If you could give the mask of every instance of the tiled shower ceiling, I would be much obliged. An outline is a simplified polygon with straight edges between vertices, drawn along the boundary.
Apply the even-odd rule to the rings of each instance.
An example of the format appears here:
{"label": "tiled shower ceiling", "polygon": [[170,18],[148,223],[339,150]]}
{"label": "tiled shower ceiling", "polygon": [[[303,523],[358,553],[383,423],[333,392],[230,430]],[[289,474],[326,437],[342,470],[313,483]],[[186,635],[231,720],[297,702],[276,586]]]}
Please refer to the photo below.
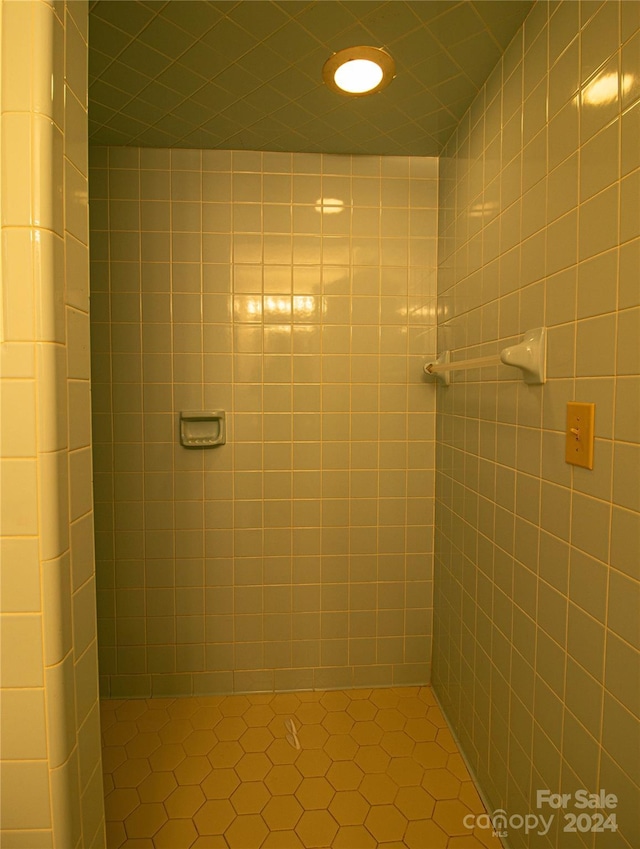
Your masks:
{"label": "tiled shower ceiling", "polygon": [[[529,0],[484,0],[469,2],[438,0],[318,0],[309,3],[304,0],[247,0],[220,2],[209,0],[95,0],[90,7],[89,99],[90,141],[94,144],[373,154],[437,155],[533,5]],[[334,51],[358,44],[386,47],[397,63],[397,77],[387,89],[373,96],[353,99],[330,92],[321,81],[322,65]]]}

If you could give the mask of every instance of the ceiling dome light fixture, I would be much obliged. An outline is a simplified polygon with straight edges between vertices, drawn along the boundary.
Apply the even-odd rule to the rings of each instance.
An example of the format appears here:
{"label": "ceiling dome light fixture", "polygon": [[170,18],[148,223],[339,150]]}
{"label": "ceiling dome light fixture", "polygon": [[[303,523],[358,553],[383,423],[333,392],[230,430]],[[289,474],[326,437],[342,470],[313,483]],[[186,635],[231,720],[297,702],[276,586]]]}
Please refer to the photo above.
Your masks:
{"label": "ceiling dome light fixture", "polygon": [[390,83],[395,76],[395,63],[392,57],[385,51],[379,48],[364,46],[357,46],[338,51],[327,60],[323,67],[322,77],[326,85],[333,91],[342,95],[357,97],[374,93],[380,91]]}

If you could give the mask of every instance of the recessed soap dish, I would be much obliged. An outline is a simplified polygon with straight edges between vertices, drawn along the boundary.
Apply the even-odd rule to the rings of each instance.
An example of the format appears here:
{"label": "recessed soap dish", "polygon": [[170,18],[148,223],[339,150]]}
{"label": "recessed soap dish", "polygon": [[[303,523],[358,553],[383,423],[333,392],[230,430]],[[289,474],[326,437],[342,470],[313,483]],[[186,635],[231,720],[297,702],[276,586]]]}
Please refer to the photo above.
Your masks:
{"label": "recessed soap dish", "polygon": [[225,412],[221,410],[216,411],[181,411],[180,416],[180,441],[183,446],[189,448],[207,448],[226,444]]}

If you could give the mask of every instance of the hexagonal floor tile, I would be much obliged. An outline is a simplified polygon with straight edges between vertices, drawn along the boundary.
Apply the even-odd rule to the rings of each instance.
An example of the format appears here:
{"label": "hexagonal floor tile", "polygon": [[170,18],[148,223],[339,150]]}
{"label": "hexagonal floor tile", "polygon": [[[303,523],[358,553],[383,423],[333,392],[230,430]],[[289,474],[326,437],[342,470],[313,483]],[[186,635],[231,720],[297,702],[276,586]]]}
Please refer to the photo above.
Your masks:
{"label": "hexagonal floor tile", "polygon": [[354,759],[356,764],[366,773],[382,773],[386,771],[390,762],[390,756],[382,749],[378,746],[363,746],[359,748]]}
{"label": "hexagonal floor tile", "polygon": [[230,798],[231,803],[236,811],[238,815],[253,814],[259,814],[265,806],[271,797],[265,785],[260,781],[252,781],[250,782],[243,782],[234,792]]}
{"label": "hexagonal floor tile", "polygon": [[[492,834],[492,831],[484,828],[481,829],[476,827],[474,830],[473,835],[477,841],[481,843],[484,849],[503,849],[501,841],[497,837]],[[461,841],[465,837],[458,837],[457,839]],[[450,838],[451,842],[454,838]]]}
{"label": "hexagonal floor tile", "polygon": [[386,773],[400,786],[409,786],[420,785],[424,772],[424,768],[411,758],[392,758]]}
{"label": "hexagonal floor tile", "polygon": [[287,740],[283,738],[278,738],[271,743],[266,752],[267,755],[273,764],[292,764],[299,757],[299,751],[289,744]]}
{"label": "hexagonal floor tile", "polygon": [[302,776],[295,766],[288,764],[274,765],[264,779],[265,784],[272,795],[289,795],[294,793],[302,780]]}
{"label": "hexagonal floor tile", "polygon": [[398,731],[403,729],[406,722],[408,719],[395,708],[388,709],[383,709],[378,711],[374,720],[384,731]]}
{"label": "hexagonal floor tile", "polygon": [[345,711],[351,700],[341,691],[328,691],[323,694],[320,699],[320,702],[326,711]]}
{"label": "hexagonal floor tile", "polygon": [[439,728],[448,728],[447,723],[439,707],[437,706],[432,706],[428,708],[427,715],[428,720]]}
{"label": "hexagonal floor tile", "polygon": [[455,754],[458,750],[452,735],[448,728],[442,728],[437,731],[436,742],[450,754]]}
{"label": "hexagonal floor tile", "polygon": [[236,817],[236,813],[230,802],[226,800],[209,800],[198,810],[193,819],[198,833],[202,835],[219,835],[223,834]]}
{"label": "hexagonal floor tile", "polygon": [[190,849],[198,837],[198,835],[191,819],[171,819],[164,824],[154,837],[153,842],[155,849],[175,849],[178,845],[182,849]]}
{"label": "hexagonal floor tile", "polygon": [[412,754],[414,759],[426,769],[435,769],[445,767],[448,756],[447,752],[435,742],[425,742],[423,743],[416,743]]}
{"label": "hexagonal floor tile", "polygon": [[434,799],[439,800],[454,799],[458,797],[461,785],[460,781],[446,769],[426,769],[422,781],[422,786]]}
{"label": "hexagonal floor tile", "polygon": [[153,772],[138,786],[138,793],[141,801],[147,803],[164,801],[176,787],[177,783],[172,772],[167,771],[163,772]]}
{"label": "hexagonal floor tile", "polygon": [[336,734],[329,737],[322,748],[329,756],[333,762],[352,760],[358,749],[358,745],[351,735],[345,734]]}
{"label": "hexagonal floor tile", "polygon": [[437,706],[437,702],[431,686],[426,685],[419,688],[418,693],[418,698],[419,698],[426,703],[431,706]]}
{"label": "hexagonal floor tile", "polygon": [[200,835],[190,849],[228,849],[228,845],[223,836],[215,835]]}
{"label": "hexagonal floor tile", "polygon": [[306,702],[300,705],[295,714],[296,719],[303,724],[320,724],[325,717],[327,713],[326,709],[319,703]]}
{"label": "hexagonal floor tile", "polygon": [[374,849],[378,846],[377,842],[367,830],[361,826],[346,826],[340,828],[331,845],[333,849]]}
{"label": "hexagonal floor tile", "polygon": [[175,789],[165,801],[164,805],[170,819],[192,818],[196,812],[205,802],[205,797],[200,787],[194,786],[183,786]]}
{"label": "hexagonal floor tile", "polygon": [[259,815],[250,815],[238,816],[225,832],[225,837],[230,849],[256,849],[262,845],[268,833],[267,827],[263,819]]}
{"label": "hexagonal floor tile", "polygon": [[311,778],[304,778],[300,785],[297,789],[295,795],[298,800],[304,809],[309,810],[317,810],[327,808],[336,791],[325,777],[313,777]]}
{"label": "hexagonal floor tile", "polygon": [[300,840],[295,831],[278,831],[270,833],[262,845],[261,849],[304,849],[304,845]]}
{"label": "hexagonal floor tile", "polygon": [[208,729],[201,729],[193,730],[183,742],[184,749],[188,755],[206,755],[214,746],[218,739],[213,731]]}
{"label": "hexagonal floor tile", "polygon": [[235,770],[239,777],[243,781],[256,781],[263,780],[272,768],[272,764],[266,754],[262,752],[251,753],[245,754],[235,766]]}
{"label": "hexagonal floor tile", "polygon": [[372,807],[365,821],[365,826],[378,841],[379,843],[402,840],[407,827],[407,820],[394,805],[378,805]]}
{"label": "hexagonal floor tile", "polygon": [[293,830],[303,813],[303,808],[294,796],[288,795],[272,797],[262,811],[262,817],[265,821],[270,831]]}
{"label": "hexagonal floor tile", "polygon": [[218,707],[223,716],[228,717],[236,717],[241,716],[250,708],[251,704],[247,698],[243,695],[237,696],[227,696],[219,703]]}
{"label": "hexagonal floor tile", "polygon": [[359,787],[359,791],[366,800],[372,805],[392,804],[398,792],[398,787],[393,780],[383,773],[365,775]]}
{"label": "hexagonal floor tile", "polygon": [[125,746],[106,746],[103,748],[102,759],[102,767],[104,773],[111,773],[127,760],[127,752]]}
{"label": "hexagonal floor tile", "polygon": [[355,720],[345,712],[336,710],[328,713],[322,721],[322,725],[329,734],[347,733],[354,727]]}
{"label": "hexagonal floor tile", "polygon": [[103,731],[103,739],[106,746],[124,746],[136,736],[138,732],[138,727],[135,722],[117,722],[110,727]]}
{"label": "hexagonal floor tile", "polygon": [[373,720],[377,712],[377,709],[375,705],[367,700],[362,699],[358,701],[352,701],[347,708],[347,712],[355,721],[362,721]]}
{"label": "hexagonal floor tile", "polygon": [[296,826],[295,830],[305,846],[311,849],[316,849],[316,847],[328,847],[332,845],[332,841],[338,829],[338,825],[331,815],[326,811],[305,811]]}
{"label": "hexagonal floor tile", "polygon": [[215,745],[213,749],[208,753],[207,757],[214,769],[235,766],[244,754],[244,751],[237,741],[221,741]]}
{"label": "hexagonal floor tile", "polygon": [[130,758],[113,771],[113,779],[115,788],[137,787],[151,772],[151,767],[149,761],[145,758]]}
{"label": "hexagonal floor tile", "polygon": [[369,721],[355,722],[349,733],[352,738],[360,745],[378,745],[383,736],[384,731],[376,722],[369,720]]}
{"label": "hexagonal floor tile", "polygon": [[422,787],[414,786],[404,787],[399,790],[394,802],[397,808],[410,820],[426,819],[431,817],[435,806],[435,801]]}
{"label": "hexagonal floor tile", "polygon": [[126,753],[129,758],[147,758],[155,749],[159,748],[162,743],[161,739],[155,730],[150,732],[140,732],[131,740],[125,745]]}
{"label": "hexagonal floor tile", "polygon": [[155,707],[146,710],[148,711],[137,720],[137,725],[140,732],[156,732],[169,722],[170,718],[167,709],[159,708]]}
{"label": "hexagonal floor tile", "polygon": [[140,802],[138,795],[134,789],[131,788],[115,789],[105,798],[105,814],[107,820],[125,820],[138,806]]}
{"label": "hexagonal floor tile", "polygon": [[408,698],[400,698],[397,708],[400,713],[407,717],[426,717],[428,710],[428,706],[421,700],[416,697],[412,697]]}
{"label": "hexagonal floor tile", "polygon": [[125,828],[129,838],[152,838],[156,833],[168,819],[167,814],[163,805],[159,803],[144,803],[135,809],[125,820]]}
{"label": "hexagonal floor tile", "polygon": [[320,750],[307,750],[301,752],[296,761],[296,767],[304,777],[316,777],[325,775],[331,765],[331,761],[324,751]]}
{"label": "hexagonal floor tile", "polygon": [[411,849],[425,849],[426,846],[430,849],[445,849],[447,846],[448,836],[439,826],[434,823],[432,819],[413,821],[409,822],[404,839],[405,844]]}
{"label": "hexagonal floor tile", "polygon": [[385,709],[395,708],[399,704],[400,698],[394,690],[389,688],[383,688],[379,689],[373,690],[370,699],[378,708]]}
{"label": "hexagonal floor tile", "polygon": [[306,725],[301,725],[298,729],[298,736],[300,744],[303,749],[319,749],[323,747],[329,738],[329,733],[322,725],[316,724],[310,724]]}
{"label": "hexagonal floor tile", "polygon": [[179,785],[192,785],[199,784],[208,776],[212,769],[210,761],[205,756],[195,756],[185,758],[173,771]]}
{"label": "hexagonal floor tile", "polygon": [[242,716],[248,727],[267,727],[276,715],[269,705],[262,705],[252,704]]}
{"label": "hexagonal floor tile", "polygon": [[182,746],[177,744],[164,744],[153,752],[149,757],[149,762],[154,772],[172,770],[176,768],[185,758],[186,754]]}
{"label": "hexagonal floor tile", "polygon": [[146,712],[147,708],[147,704],[145,699],[129,699],[121,702],[118,707],[115,708],[115,715],[118,721],[131,721],[135,722],[138,718]]}
{"label": "hexagonal floor tile", "polygon": [[247,730],[247,726],[241,717],[237,716],[229,716],[223,718],[217,725],[215,731],[216,737],[221,741],[226,741],[239,740]]}
{"label": "hexagonal floor tile", "polygon": [[269,704],[269,705],[275,714],[294,714],[301,703],[297,696],[293,693],[277,693]]}
{"label": "hexagonal floor tile", "polygon": [[[463,829],[462,820],[466,813],[485,811],[430,688],[407,687],[369,690],[267,694],[244,696],[108,701],[101,705],[105,796],[110,847],[118,849],[248,849],[294,849],[331,846],[335,849],[367,849],[383,843],[386,849],[441,849],[482,849],[500,849],[496,841],[487,842],[487,835]],[[292,717],[298,729],[301,751],[287,743],[285,722]]]}
{"label": "hexagonal floor tile", "polygon": [[465,827],[463,823],[464,818],[472,812],[456,798],[455,800],[436,801],[433,817],[434,822],[441,827],[444,832],[450,836],[454,836],[470,834],[472,830]]}
{"label": "hexagonal floor tile", "polygon": [[403,731],[385,732],[379,745],[392,757],[406,757],[410,755],[415,745],[415,741]]}
{"label": "hexagonal floor tile", "polygon": [[212,730],[222,718],[222,714],[218,706],[212,706],[210,707],[201,707],[188,719],[195,730]]}
{"label": "hexagonal floor tile", "polygon": [[326,774],[328,780],[336,790],[340,790],[344,791],[357,789],[362,781],[364,773],[356,763],[348,761],[335,763],[331,765]]}
{"label": "hexagonal floor tile", "polygon": [[123,823],[120,821],[109,821],[107,820],[105,824],[106,839],[106,843],[109,848],[114,847],[118,849],[124,845],[127,839]]}
{"label": "hexagonal floor tile", "polygon": [[472,780],[468,770],[460,754],[457,751],[449,755],[446,766],[447,770],[453,773],[460,781],[467,782]]}
{"label": "hexagonal floor tile", "polygon": [[404,732],[416,742],[425,742],[435,740],[438,728],[434,725],[425,717],[413,717],[408,719],[404,727]]}
{"label": "hexagonal floor tile", "polygon": [[473,782],[470,780],[461,783],[458,799],[475,813],[483,813],[485,810],[483,803]]}
{"label": "hexagonal floor tile", "polygon": [[199,709],[200,705],[197,698],[189,698],[181,697],[172,701],[168,706],[167,710],[171,717],[175,719],[180,718],[187,718],[191,716]]}
{"label": "hexagonal floor tile", "polygon": [[240,779],[234,770],[230,768],[222,768],[218,769],[214,769],[201,784],[201,788],[208,799],[228,799],[240,783]]}
{"label": "hexagonal floor tile", "polygon": [[172,719],[159,731],[159,736],[164,744],[180,744],[194,731],[193,727],[187,719]]}
{"label": "hexagonal floor tile", "polygon": [[369,811],[369,804],[361,794],[357,791],[339,791],[334,796],[329,806],[329,810],[340,826],[354,826],[363,824]]}
{"label": "hexagonal floor tile", "polygon": [[466,836],[450,837],[447,845],[447,849],[486,849],[485,845],[478,840],[472,835],[464,835]]}
{"label": "hexagonal floor tile", "polygon": [[241,735],[239,742],[245,752],[264,752],[274,740],[272,733],[266,727],[251,727]]}

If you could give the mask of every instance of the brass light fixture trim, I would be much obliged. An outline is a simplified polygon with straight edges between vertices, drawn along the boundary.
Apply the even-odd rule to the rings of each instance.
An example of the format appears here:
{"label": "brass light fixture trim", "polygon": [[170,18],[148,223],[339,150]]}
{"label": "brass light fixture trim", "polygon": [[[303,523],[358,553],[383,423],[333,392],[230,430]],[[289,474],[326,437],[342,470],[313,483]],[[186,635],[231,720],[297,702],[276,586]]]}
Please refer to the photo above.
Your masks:
{"label": "brass light fixture trim", "polygon": [[[395,61],[384,49],[367,46],[355,46],[340,50],[332,55],[324,64],[322,74],[324,83],[333,91],[341,95],[351,97],[361,97],[381,91],[395,78]],[[364,82],[359,74],[356,81],[343,83],[341,78],[347,74],[351,76],[350,72],[372,72],[372,78],[371,84]]]}

